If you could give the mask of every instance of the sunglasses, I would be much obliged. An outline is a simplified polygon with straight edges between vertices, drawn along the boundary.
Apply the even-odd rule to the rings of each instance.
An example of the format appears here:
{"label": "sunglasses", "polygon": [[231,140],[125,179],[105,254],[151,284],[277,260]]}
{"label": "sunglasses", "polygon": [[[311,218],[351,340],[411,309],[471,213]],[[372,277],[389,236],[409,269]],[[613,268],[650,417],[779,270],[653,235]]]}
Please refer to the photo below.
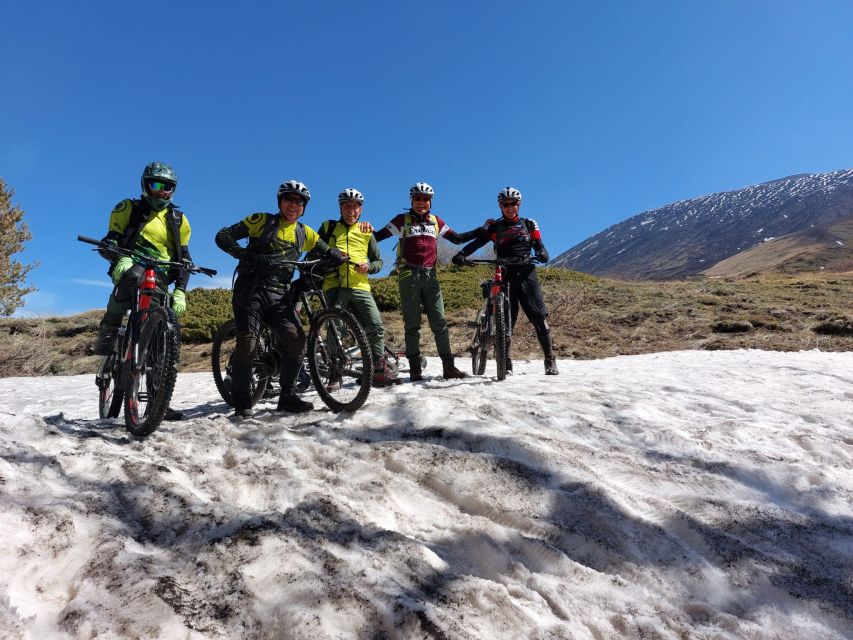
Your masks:
{"label": "sunglasses", "polygon": [[417,195],[412,197],[413,202],[414,201],[423,202],[427,202],[431,200],[431,196]]}
{"label": "sunglasses", "polygon": [[305,204],[304,199],[296,195],[288,195],[282,197],[281,200],[286,202],[296,204],[303,205]]}
{"label": "sunglasses", "polygon": [[514,207],[519,205],[519,201],[515,200],[509,201],[511,200],[505,200],[500,203],[500,207],[507,208]]}
{"label": "sunglasses", "polygon": [[149,189],[154,192],[160,192],[171,193],[175,188],[175,184],[159,181],[150,181],[148,184]]}

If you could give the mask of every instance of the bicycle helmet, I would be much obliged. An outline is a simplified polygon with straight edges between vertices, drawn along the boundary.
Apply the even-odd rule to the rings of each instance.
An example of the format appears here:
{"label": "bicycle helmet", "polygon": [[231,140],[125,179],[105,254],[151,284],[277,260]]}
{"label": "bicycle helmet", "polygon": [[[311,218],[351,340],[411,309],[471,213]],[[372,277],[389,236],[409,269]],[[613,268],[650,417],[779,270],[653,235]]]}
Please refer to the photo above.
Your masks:
{"label": "bicycle helmet", "polygon": [[410,199],[416,195],[425,195],[431,198],[434,196],[434,191],[432,187],[428,184],[424,182],[419,182],[410,188],[409,195],[410,193]]}
{"label": "bicycle helmet", "polygon": [[153,181],[158,181],[168,183],[176,187],[178,182],[178,177],[174,170],[167,164],[160,162],[153,162],[146,165],[141,176],[141,183],[143,199],[151,206],[152,210],[159,211],[165,208],[171,201],[174,190],[166,197],[158,197],[153,195],[150,191],[148,184]]}
{"label": "bicycle helmet", "polygon": [[497,197],[498,203],[500,203],[506,200],[516,200],[521,202],[522,198],[521,192],[513,187],[509,186],[500,191]]}
{"label": "bicycle helmet", "polygon": [[277,201],[279,206],[283,197],[290,194],[295,194],[301,197],[306,208],[311,196],[309,189],[301,182],[292,179],[281,183],[278,189],[277,196]]}
{"label": "bicycle helmet", "polygon": [[353,188],[347,188],[339,193],[338,197],[338,201],[339,205],[344,203],[344,202],[353,200],[358,202],[360,205],[364,205],[364,197],[362,193],[357,190]]}

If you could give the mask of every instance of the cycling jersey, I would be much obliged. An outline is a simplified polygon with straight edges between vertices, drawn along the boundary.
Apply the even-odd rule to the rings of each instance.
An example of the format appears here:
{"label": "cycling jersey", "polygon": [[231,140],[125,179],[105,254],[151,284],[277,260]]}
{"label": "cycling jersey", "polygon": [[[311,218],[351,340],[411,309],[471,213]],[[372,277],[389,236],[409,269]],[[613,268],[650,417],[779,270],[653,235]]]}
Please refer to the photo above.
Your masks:
{"label": "cycling jersey", "polygon": [[[257,278],[256,283],[261,286],[273,289],[286,289],[292,279],[294,269],[293,265],[281,265],[258,270],[252,260],[252,254],[276,255],[286,260],[298,260],[304,251],[309,251],[316,246],[324,253],[328,250],[328,245],[322,241],[314,230],[300,222],[289,222],[279,215],[261,212],[252,214],[232,226],[221,229],[216,235],[215,242],[222,250],[239,259],[237,273],[242,276],[250,274]],[[239,245],[237,240],[248,238],[248,243],[246,249]]]}
{"label": "cycling jersey", "polygon": [[[334,271],[326,275],[323,282],[324,291],[340,287],[350,289],[370,291],[371,287],[367,275],[377,273],[383,268],[383,263],[376,240],[371,233],[365,233],[360,230],[358,221],[351,225],[342,220],[328,220],[321,225],[320,232],[320,238],[328,238],[328,246],[335,247],[347,255],[348,261],[340,266]],[[368,263],[368,273],[360,273],[357,269],[357,264]]]}
{"label": "cycling jersey", "polygon": [[522,259],[530,257],[532,250],[547,259],[547,252],[542,241],[539,227],[534,219],[517,217],[509,221],[503,217],[490,223],[481,229],[476,239],[464,247],[460,252],[467,257],[490,241],[494,243],[495,253],[498,258],[505,259]]}
{"label": "cycling jersey", "polygon": [[[170,206],[158,211],[152,211],[146,202],[139,200],[125,199],[118,203],[110,213],[109,228],[104,240],[112,240],[122,247],[132,249],[147,256],[158,260],[180,262],[184,259],[190,259],[188,248],[191,232],[191,228],[186,216],[176,209]],[[190,274],[183,268],[158,269],[161,277],[168,281],[175,281],[176,288],[185,289]]]}
{"label": "cycling jersey", "polygon": [[459,235],[454,231],[439,217],[429,213],[421,215],[411,210],[397,215],[382,229],[374,233],[376,238],[379,242],[393,235],[400,237],[397,262],[397,267],[431,268],[435,267],[437,256],[437,238],[443,237],[452,242],[458,244],[474,237],[474,232],[467,232]]}

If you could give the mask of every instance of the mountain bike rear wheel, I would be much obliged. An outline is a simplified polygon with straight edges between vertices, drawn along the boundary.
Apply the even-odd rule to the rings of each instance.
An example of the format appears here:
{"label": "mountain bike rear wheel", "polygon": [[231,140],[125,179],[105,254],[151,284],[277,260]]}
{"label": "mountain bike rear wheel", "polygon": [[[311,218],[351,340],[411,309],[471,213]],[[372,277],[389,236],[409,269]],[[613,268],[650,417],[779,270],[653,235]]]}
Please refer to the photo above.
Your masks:
{"label": "mountain bike rear wheel", "polygon": [[485,309],[481,309],[478,313],[475,324],[476,324],[471,346],[472,366],[472,373],[475,375],[483,375],[485,371],[486,365],[488,358],[489,336],[488,331],[488,323]]}
{"label": "mountain bike rear wheel", "polygon": [[355,411],[363,405],[367,398],[372,384],[373,366],[370,347],[363,329],[351,313],[337,309],[328,309],[323,311],[312,321],[307,342],[307,354],[311,378],[322,401],[334,412]]}
{"label": "mountain bike rear wheel", "polygon": [[137,371],[130,371],[125,391],[124,408],[125,423],[129,431],[138,438],[151,434],[160,425],[168,408],[175,385],[180,352],[180,341],[179,328],[175,314],[169,307],[158,307],[150,310],[141,331],[138,347],[139,358]]}
{"label": "mountain bike rear wheel", "polygon": [[[229,406],[233,406],[232,395],[232,364],[231,360],[236,344],[236,322],[232,319],[223,324],[215,334],[211,351],[212,368],[215,384],[222,398]],[[251,403],[253,407],[264,395],[270,380],[266,366],[259,367],[256,362],[253,366],[250,388]],[[264,328],[259,339],[259,345],[256,354],[256,360],[266,360],[266,352],[271,342],[268,329]]]}
{"label": "mountain bike rear wheel", "polygon": [[505,380],[507,373],[507,358],[509,342],[508,306],[504,292],[500,292],[495,296],[494,303],[494,315],[495,333],[494,338],[495,352],[495,356],[497,367],[497,377],[499,381]]}

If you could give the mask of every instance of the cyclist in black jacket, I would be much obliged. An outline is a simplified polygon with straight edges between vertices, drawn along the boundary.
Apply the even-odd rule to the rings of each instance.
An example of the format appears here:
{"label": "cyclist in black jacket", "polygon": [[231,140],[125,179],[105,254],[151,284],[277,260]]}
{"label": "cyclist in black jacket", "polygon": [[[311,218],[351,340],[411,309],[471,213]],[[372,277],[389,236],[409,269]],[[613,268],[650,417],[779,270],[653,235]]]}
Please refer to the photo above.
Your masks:
{"label": "cyclist in black jacket", "polygon": [[[478,236],[453,257],[454,264],[461,265],[466,264],[469,255],[492,240],[497,258],[513,260],[529,258],[532,249],[536,262],[545,263],[550,259],[547,250],[542,242],[539,227],[533,219],[519,217],[522,196],[519,190],[508,186],[499,192],[498,201],[502,214],[501,219],[486,222]],[[548,313],[533,264],[505,266],[505,272],[509,287],[512,328],[516,322],[520,305],[533,326],[544,354],[545,374],[550,375],[559,375],[553,351],[550,330],[547,320]],[[511,374],[512,364],[508,349],[507,372]]]}
{"label": "cyclist in black jacket", "polygon": [[[313,404],[296,397],[296,379],[303,360],[306,338],[300,318],[296,314],[291,294],[291,281],[294,269],[293,265],[281,264],[282,260],[298,260],[302,253],[317,248],[319,254],[328,256],[337,265],[347,260],[337,248],[330,248],[314,230],[298,221],[310,199],[310,192],[304,184],[294,179],[281,183],[277,193],[278,213],[257,212],[235,224],[221,229],[214,238],[217,246],[239,260],[232,299],[236,328],[236,346],[232,358],[232,398],[236,418],[252,417],[251,398],[252,365],[258,346],[258,336],[262,321],[276,334],[283,350],[280,380],[281,390],[276,411],[301,412],[313,410]],[[237,241],[247,239],[246,247],[242,246]]]}

